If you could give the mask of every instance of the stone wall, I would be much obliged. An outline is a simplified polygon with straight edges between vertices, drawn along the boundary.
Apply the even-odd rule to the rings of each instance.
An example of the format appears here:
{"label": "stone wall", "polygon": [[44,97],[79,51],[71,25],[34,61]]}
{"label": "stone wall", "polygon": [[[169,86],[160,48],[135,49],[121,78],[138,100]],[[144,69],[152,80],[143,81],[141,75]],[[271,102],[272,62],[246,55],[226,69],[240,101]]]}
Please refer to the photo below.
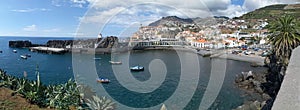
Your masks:
{"label": "stone wall", "polygon": [[272,110],[300,110],[300,46],[293,51],[290,61],[290,62],[287,69],[286,74],[283,81],[280,89],[272,108]]}

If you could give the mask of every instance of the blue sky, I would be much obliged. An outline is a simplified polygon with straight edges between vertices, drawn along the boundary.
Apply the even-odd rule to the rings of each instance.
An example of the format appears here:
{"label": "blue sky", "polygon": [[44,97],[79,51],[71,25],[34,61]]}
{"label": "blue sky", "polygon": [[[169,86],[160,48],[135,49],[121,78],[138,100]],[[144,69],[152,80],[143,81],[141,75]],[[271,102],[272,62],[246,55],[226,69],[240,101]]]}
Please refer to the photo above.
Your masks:
{"label": "blue sky", "polygon": [[[162,0],[157,4],[152,5],[152,2],[157,2],[157,0],[4,0],[0,5],[0,12],[1,16],[0,23],[0,36],[33,36],[42,37],[46,36],[51,37],[73,37],[75,34],[88,37],[95,36],[101,32],[106,36],[110,35],[121,36],[121,34],[133,32],[137,29],[140,24],[146,25],[151,22],[157,20],[163,16],[174,15],[180,16],[185,15],[189,15],[189,17],[203,17],[204,13],[209,13],[215,16],[227,16],[231,17],[238,16],[255,9],[264,6],[277,3],[292,3],[296,0],[267,0],[263,1],[259,0],[201,0],[203,1],[195,0],[185,0],[183,3],[182,0]],[[147,2],[146,4],[140,5],[131,5],[133,4],[137,4]],[[130,36],[129,34],[125,36]],[[203,4],[205,5],[198,5]]]}
{"label": "blue sky", "polygon": [[77,26],[79,22],[78,17],[82,17],[88,8],[81,8],[70,5],[72,4],[67,4],[63,6],[57,6],[50,0],[7,0],[0,4],[0,12],[1,16],[0,27],[0,35],[33,36],[71,36],[76,30]]}

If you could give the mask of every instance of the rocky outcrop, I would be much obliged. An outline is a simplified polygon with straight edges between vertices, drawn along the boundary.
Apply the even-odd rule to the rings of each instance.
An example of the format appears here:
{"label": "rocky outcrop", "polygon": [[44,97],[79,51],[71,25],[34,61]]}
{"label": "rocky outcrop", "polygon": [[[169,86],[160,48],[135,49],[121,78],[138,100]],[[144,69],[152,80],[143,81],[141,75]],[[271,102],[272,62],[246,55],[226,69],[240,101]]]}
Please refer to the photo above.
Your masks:
{"label": "rocky outcrop", "polygon": [[95,39],[89,39],[71,40],[49,40],[46,44],[42,45],[43,44],[33,44],[29,41],[9,41],[9,47],[24,48],[28,47],[43,46],[54,48],[72,48],[70,47],[79,48],[95,48],[95,46],[98,48],[109,48],[118,47],[118,38],[114,36],[110,36],[103,39],[101,38]]}
{"label": "rocky outcrop", "polygon": [[71,45],[73,44],[73,40],[49,40],[46,44],[47,47],[58,48],[66,48],[66,46]]}
{"label": "rocky outcrop", "polygon": [[21,48],[24,47],[31,47],[32,45],[33,44],[29,41],[9,41],[9,47]]}
{"label": "rocky outcrop", "polygon": [[102,40],[99,42],[98,43],[97,48],[109,48],[118,47],[118,38],[114,36],[109,36],[111,37],[107,37]]}
{"label": "rocky outcrop", "polygon": [[235,81],[238,86],[239,87],[247,90],[254,91],[261,94],[264,92],[261,87],[262,87],[261,83],[266,82],[264,77],[264,74],[260,74],[254,73],[251,71],[247,72],[242,72],[242,74],[237,75],[236,79]]}
{"label": "rocky outcrop", "polygon": [[263,101],[263,102],[256,101],[252,102],[247,102],[247,103],[243,105],[238,107],[238,108],[232,110],[261,110],[265,104],[267,102]]}

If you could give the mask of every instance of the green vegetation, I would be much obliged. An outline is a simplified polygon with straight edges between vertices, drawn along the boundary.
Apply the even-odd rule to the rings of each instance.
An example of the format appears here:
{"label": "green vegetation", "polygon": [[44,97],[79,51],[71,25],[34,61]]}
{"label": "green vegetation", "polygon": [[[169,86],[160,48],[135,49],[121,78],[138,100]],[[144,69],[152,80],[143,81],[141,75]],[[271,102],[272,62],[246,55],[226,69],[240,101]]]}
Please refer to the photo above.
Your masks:
{"label": "green vegetation", "polygon": [[300,45],[300,35],[299,31],[300,27],[299,22],[296,21],[295,17],[288,15],[286,15],[282,17],[271,23],[268,27],[269,30],[271,34],[269,37],[270,41],[273,46],[273,51],[275,54],[280,63],[284,66],[287,66],[293,49]]}
{"label": "green vegetation", "polygon": [[115,107],[115,103],[114,103],[110,100],[105,97],[101,97],[101,98],[97,96],[93,96],[93,100],[89,100],[88,98],[87,102],[88,101],[87,105],[94,110],[113,110]]}
{"label": "green vegetation", "polygon": [[[20,78],[12,76],[6,74],[6,72],[0,69],[0,87],[4,87],[13,90],[12,95],[20,94],[25,98],[32,104],[35,104],[41,107],[48,107],[58,109],[70,109],[72,108],[83,109],[85,108],[81,105],[84,105],[83,93],[80,92],[80,86],[76,86],[78,85],[73,81],[71,79],[67,82],[65,84],[53,85],[46,86],[41,83],[39,78],[39,74],[38,70],[36,73],[37,79],[36,81],[31,81],[24,78]],[[101,107],[105,106],[114,109],[115,107],[113,102],[106,98],[101,98]],[[1,106],[11,104],[7,102],[1,102]],[[99,105],[99,100],[97,103],[97,100],[94,104]],[[85,103],[90,106],[92,101],[91,100],[90,103]],[[94,105],[89,107],[94,108]],[[109,110],[111,109],[107,109],[105,110]]]}
{"label": "green vegetation", "polygon": [[272,21],[277,19],[274,19],[283,15],[283,14],[294,15],[298,19],[300,19],[300,4],[295,4],[289,5],[283,4],[280,4],[276,5],[272,5],[261,8],[246,14],[238,18],[241,19],[266,19],[270,20]]}

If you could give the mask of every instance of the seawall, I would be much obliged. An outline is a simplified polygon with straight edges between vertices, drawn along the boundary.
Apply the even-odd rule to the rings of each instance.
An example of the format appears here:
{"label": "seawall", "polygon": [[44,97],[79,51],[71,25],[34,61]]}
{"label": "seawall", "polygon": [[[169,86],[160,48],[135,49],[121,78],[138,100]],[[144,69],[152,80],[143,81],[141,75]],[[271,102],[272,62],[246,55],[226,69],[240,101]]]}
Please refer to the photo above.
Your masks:
{"label": "seawall", "polygon": [[300,108],[300,67],[300,46],[293,51],[290,61],[290,62],[287,69],[286,74],[282,83],[281,87],[273,105],[272,110],[299,110]]}

